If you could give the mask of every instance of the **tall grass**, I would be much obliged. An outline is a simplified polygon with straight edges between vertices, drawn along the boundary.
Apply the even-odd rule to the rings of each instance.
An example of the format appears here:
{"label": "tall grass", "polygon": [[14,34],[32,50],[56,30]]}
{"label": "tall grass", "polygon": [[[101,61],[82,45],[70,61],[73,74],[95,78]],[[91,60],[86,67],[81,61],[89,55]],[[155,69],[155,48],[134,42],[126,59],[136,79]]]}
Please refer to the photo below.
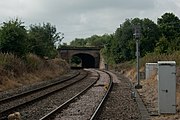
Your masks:
{"label": "tall grass", "polygon": [[68,66],[67,62],[65,62],[65,60],[60,59],[56,58],[55,59],[49,60],[48,61],[51,67],[55,66],[53,67],[58,69],[59,67],[60,69],[63,68],[66,70],[70,69],[69,68],[69,64]]}
{"label": "tall grass", "polygon": [[24,62],[24,61],[21,60],[21,59],[14,55],[10,53],[7,53],[3,54],[5,53],[0,53],[0,75],[3,76],[15,76],[15,77],[20,75],[25,72],[27,72],[26,66]]}
{"label": "tall grass", "polygon": [[0,53],[0,75],[5,75],[3,76],[11,75],[18,76],[24,74],[22,73],[33,72],[40,70],[48,69],[54,70],[52,69],[56,70],[65,68],[65,70],[67,70],[69,69],[67,63],[64,61],[60,59],[58,59],[46,60],[41,58],[36,55],[29,53],[31,54],[26,55],[25,59],[22,59],[13,54],[9,53]]}
{"label": "tall grass", "polygon": [[[161,54],[153,53],[149,53],[142,58],[140,60],[140,66],[141,68],[146,66],[144,65],[147,63],[157,63],[159,61],[176,61],[176,65],[179,66],[180,66],[180,51],[176,51],[170,54]],[[133,68],[137,67],[136,66],[136,60],[133,60],[129,61],[119,64],[114,68],[119,71],[122,70],[127,70]]]}
{"label": "tall grass", "polygon": [[150,53],[148,54],[144,57],[140,59],[141,67],[145,65],[147,63],[157,63],[157,61],[176,61],[176,65],[179,66],[180,66],[180,51],[176,51],[170,54],[164,54]]}
{"label": "tall grass", "polygon": [[26,55],[26,64],[27,70],[31,72],[34,71],[42,69],[44,69],[46,65],[45,62],[46,61],[34,54],[29,53],[29,54]]}
{"label": "tall grass", "polygon": [[119,71],[123,70],[127,70],[133,68],[131,67],[135,67],[135,60],[130,60],[132,61],[127,61],[123,63],[121,63],[115,66],[115,70]]}
{"label": "tall grass", "polygon": [[39,81],[48,80],[58,77],[63,74],[68,72],[71,69],[65,61],[58,58],[50,60],[46,60],[37,56],[33,54],[29,54],[24,57],[25,58],[20,58],[10,53],[0,53],[0,91],[2,91],[14,88],[19,87],[23,85],[27,85],[32,84]]}

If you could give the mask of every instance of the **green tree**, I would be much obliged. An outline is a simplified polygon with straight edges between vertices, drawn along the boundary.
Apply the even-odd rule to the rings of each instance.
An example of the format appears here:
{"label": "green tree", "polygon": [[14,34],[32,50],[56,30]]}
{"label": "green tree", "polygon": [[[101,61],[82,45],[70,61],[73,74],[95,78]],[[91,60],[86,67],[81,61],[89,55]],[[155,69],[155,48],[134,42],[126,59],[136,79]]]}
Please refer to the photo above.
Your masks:
{"label": "green tree", "polygon": [[29,31],[28,30],[29,41],[29,45],[28,47],[30,52],[40,56],[42,57],[46,56],[50,58],[54,58],[57,54],[57,51],[55,47],[55,43],[62,40],[60,37],[60,33],[57,33],[56,30],[55,26],[53,26],[49,23],[45,24],[44,22],[43,25],[39,24],[40,25],[31,25]]}
{"label": "green tree", "polygon": [[172,13],[166,13],[162,15],[160,19],[159,17],[157,21],[159,27],[161,31],[163,36],[165,36],[165,39],[166,37],[168,41],[174,40],[174,38],[180,35],[180,22],[179,18]]}
{"label": "green tree", "polygon": [[[157,22],[160,29],[162,33],[162,37],[163,35],[166,39],[166,42],[168,42],[161,45],[164,45],[165,44],[169,46],[161,46],[161,48],[165,48],[163,47],[167,48],[166,51],[166,52],[171,53],[173,51],[180,50],[178,44],[179,46],[180,40],[179,42],[180,32],[180,22],[179,18],[172,13],[166,13],[162,15],[160,19],[159,17]],[[159,41],[162,42],[162,41],[163,40]],[[162,39],[164,39],[163,37]],[[159,45],[158,47],[160,47]]]}
{"label": "green tree", "polygon": [[102,49],[102,53],[104,57],[106,65],[107,64],[114,64],[115,63],[114,60],[115,59],[113,53],[112,55],[113,51],[112,50],[114,49],[112,49],[114,38],[114,34],[110,34],[112,35],[103,35],[104,41],[104,48]]}
{"label": "green tree", "polygon": [[140,42],[140,46],[141,54],[143,57],[145,54],[153,52],[155,47],[156,47],[156,43],[158,42],[161,35],[160,36],[160,31],[157,25],[151,20],[147,18],[146,18],[142,20],[142,37]]}
{"label": "green tree", "polygon": [[77,56],[73,56],[71,59],[71,64],[74,64],[79,65],[81,63],[81,59]]}
{"label": "green tree", "polygon": [[117,44],[113,44],[116,46],[113,47],[114,51],[113,49],[113,53],[115,56],[115,61],[116,63],[120,63],[120,62],[132,59],[134,57],[134,53],[133,51],[135,50],[133,50],[135,46],[133,46],[135,45],[130,43],[135,43],[133,39],[133,27],[132,20],[128,19],[126,19],[126,21],[122,24],[121,24],[119,29],[118,27],[115,33],[115,43]]}
{"label": "green tree", "polygon": [[160,33],[159,30],[158,26],[152,21],[147,18],[143,19],[136,18],[132,19],[126,19],[124,23],[119,26],[121,27],[116,29],[115,35],[114,44],[112,44],[112,49],[114,56],[116,64],[117,63],[130,60],[135,58],[136,47],[136,43],[134,38],[133,36],[134,30],[134,26],[138,25],[142,28],[141,29],[140,48],[141,56],[144,56],[146,53],[153,52],[157,42],[158,42],[160,36],[159,33]]}
{"label": "green tree", "polygon": [[21,57],[25,55],[27,51],[27,32],[24,25],[22,24],[24,23],[17,19],[15,20],[11,20],[7,22],[3,22],[2,27],[0,29],[0,48],[1,52],[8,52],[13,53]]}
{"label": "green tree", "polygon": [[161,37],[159,41],[158,41],[156,45],[155,52],[158,53],[162,54],[163,53],[167,53],[168,52],[169,44],[168,40],[163,36],[164,37]]}
{"label": "green tree", "polygon": [[106,34],[102,36],[94,35],[88,38],[82,39],[78,41],[77,40],[75,41],[77,45],[82,45],[82,43],[86,46],[96,46],[103,47],[102,53],[103,53],[106,63],[118,63],[135,59],[136,46],[136,42],[133,35],[134,33],[134,26],[139,25],[140,25],[141,29],[140,45],[140,49],[141,57],[145,56],[147,54],[156,51],[154,52],[163,53],[171,53],[169,52],[180,50],[180,25],[179,18],[172,13],[166,13],[160,18],[158,18],[158,24],[156,24],[151,20],[147,18],[141,19],[137,18],[131,19],[126,19],[124,23],[121,24],[119,28],[116,29],[115,33],[110,35],[106,35]]}
{"label": "green tree", "polygon": [[86,41],[82,38],[75,38],[75,40],[71,41],[70,44],[71,46],[80,47],[84,47],[86,45]]}

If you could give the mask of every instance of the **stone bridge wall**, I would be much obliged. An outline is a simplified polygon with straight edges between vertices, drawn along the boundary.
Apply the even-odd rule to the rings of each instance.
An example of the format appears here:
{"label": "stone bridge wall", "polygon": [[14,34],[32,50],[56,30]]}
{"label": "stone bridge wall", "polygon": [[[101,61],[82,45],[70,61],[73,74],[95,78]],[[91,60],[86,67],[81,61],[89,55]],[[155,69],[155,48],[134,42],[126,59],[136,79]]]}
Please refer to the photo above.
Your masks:
{"label": "stone bridge wall", "polygon": [[99,68],[100,60],[100,49],[98,48],[88,48],[90,47],[86,48],[87,47],[83,48],[63,48],[59,49],[59,52],[62,59],[64,59],[69,63],[71,58],[73,58],[71,57],[77,54],[87,54],[92,56],[93,58],[94,56],[95,62],[95,67],[98,68]]}

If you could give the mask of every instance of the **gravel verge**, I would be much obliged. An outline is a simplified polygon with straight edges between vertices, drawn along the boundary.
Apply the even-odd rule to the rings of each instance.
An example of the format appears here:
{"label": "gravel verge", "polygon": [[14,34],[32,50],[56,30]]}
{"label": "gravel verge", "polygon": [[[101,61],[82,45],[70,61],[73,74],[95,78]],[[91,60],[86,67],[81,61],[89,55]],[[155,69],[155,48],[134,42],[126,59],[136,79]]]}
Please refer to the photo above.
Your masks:
{"label": "gravel verge", "polygon": [[116,74],[111,73],[111,74],[113,77],[113,87],[111,93],[109,94],[107,99],[103,106],[99,115],[97,118],[97,120],[141,120],[141,115],[139,110],[138,107],[137,103],[131,98],[132,87],[130,82],[129,79],[125,78],[123,75],[119,74],[114,75]]}

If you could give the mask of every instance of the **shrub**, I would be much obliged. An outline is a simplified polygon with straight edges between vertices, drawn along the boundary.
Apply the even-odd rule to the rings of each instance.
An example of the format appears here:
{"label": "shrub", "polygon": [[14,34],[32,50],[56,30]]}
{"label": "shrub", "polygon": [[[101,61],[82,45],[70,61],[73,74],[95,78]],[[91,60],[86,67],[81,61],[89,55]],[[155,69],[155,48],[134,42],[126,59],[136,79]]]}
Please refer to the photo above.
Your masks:
{"label": "shrub", "polygon": [[0,53],[0,66],[2,74],[0,75],[7,75],[5,74],[16,76],[18,76],[22,74],[28,70],[26,70],[26,66],[24,62],[25,61],[23,61],[15,55],[14,55],[10,53],[7,53],[3,54],[5,53]]}
{"label": "shrub", "polygon": [[30,72],[37,70],[39,70],[43,68],[45,64],[44,65],[44,60],[37,56],[37,55],[29,53],[29,54],[26,55],[26,64],[28,71],[32,71]]}
{"label": "shrub", "polygon": [[15,20],[11,20],[7,22],[3,22],[1,27],[0,28],[0,50],[5,53],[10,52],[16,55],[20,56],[20,57],[25,55],[27,51],[27,33],[25,27],[21,21],[17,19]]}
{"label": "shrub", "polygon": [[[59,69],[57,70],[62,70],[65,72],[69,71],[70,68],[68,64],[66,64],[68,63],[63,60],[58,58],[54,58],[56,59],[48,60],[49,68],[53,69],[51,70]],[[65,70],[63,70],[63,69],[64,69]]]}

